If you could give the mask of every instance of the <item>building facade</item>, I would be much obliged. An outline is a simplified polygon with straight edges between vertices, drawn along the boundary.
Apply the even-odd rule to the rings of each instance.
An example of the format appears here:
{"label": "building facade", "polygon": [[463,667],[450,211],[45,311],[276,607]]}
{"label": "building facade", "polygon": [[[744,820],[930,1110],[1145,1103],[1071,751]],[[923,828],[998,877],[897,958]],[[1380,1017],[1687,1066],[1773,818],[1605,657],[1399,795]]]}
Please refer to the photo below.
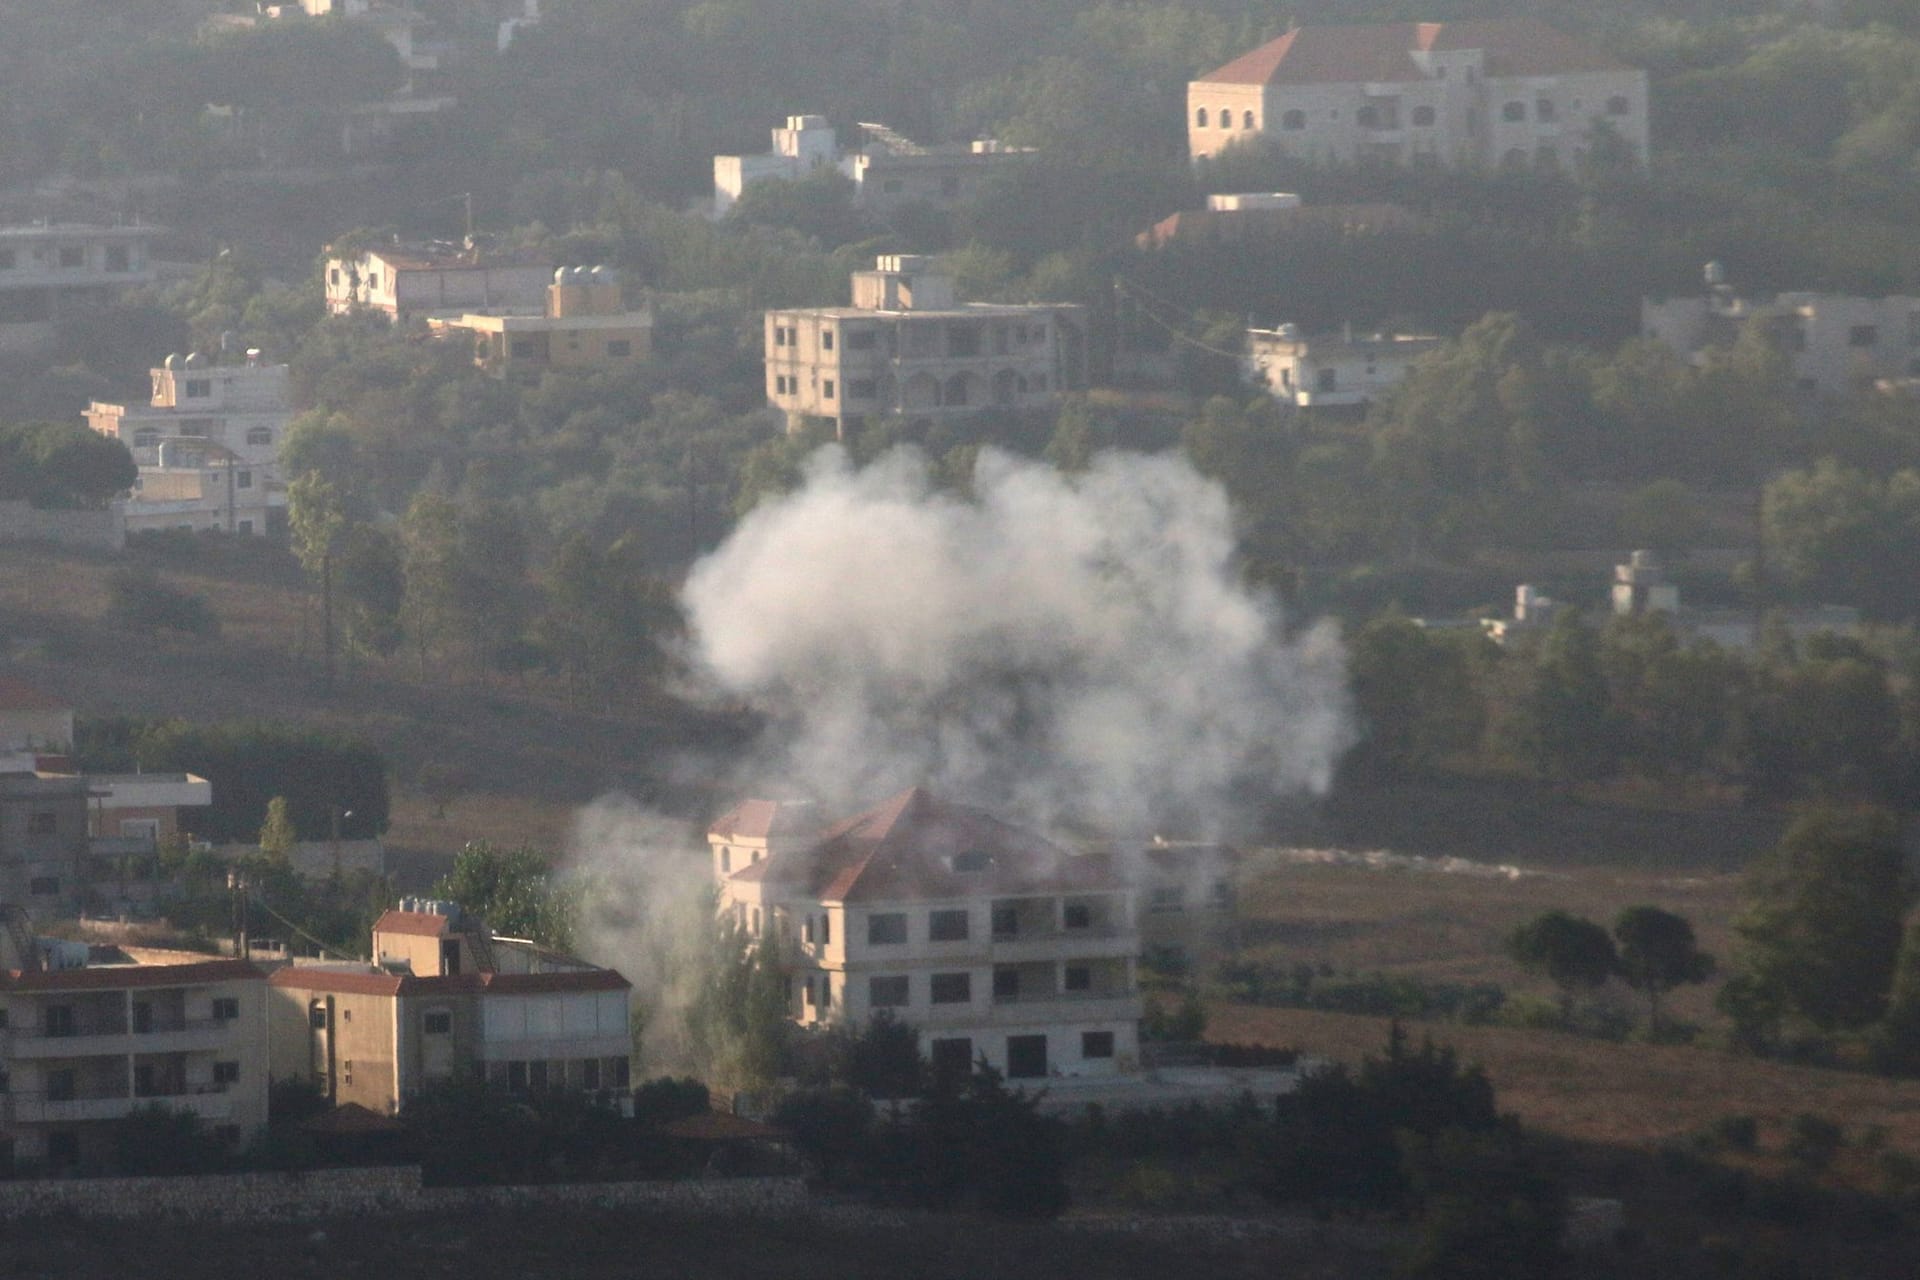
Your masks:
{"label": "building facade", "polygon": [[18,908],[0,908],[0,1010],[5,1016],[0,1051],[7,1089],[0,1096],[0,1160],[52,1173],[100,1168],[110,1163],[114,1124],[138,1107],[157,1106],[192,1112],[235,1151],[267,1121],[266,975],[245,960],[215,959],[192,953],[37,942]]}
{"label": "building facade", "polygon": [[950,803],[916,788],[810,836],[810,810],[799,822],[782,820],[777,804],[752,801],[717,821],[708,832],[721,907],[749,937],[774,941],[789,973],[788,1014],[800,1026],[861,1025],[883,1011],[916,1029],[923,1049],[937,1070],[964,1072],[981,1059],[1014,1080],[1116,1074],[1137,1065],[1141,1006],[1135,973],[1141,947],[1133,888],[1109,855],[1070,853],[981,809]]}
{"label": "building facade", "polygon": [[496,377],[534,383],[548,370],[616,369],[644,362],[651,356],[653,319],[649,309],[628,309],[618,274],[608,266],[557,268],[547,289],[544,314],[491,316],[470,314],[454,319],[429,321],[435,333],[471,340],[476,365]]}
{"label": "building facade", "polygon": [[1709,267],[1711,286],[1704,296],[1642,301],[1641,335],[1662,342],[1684,360],[1698,363],[1712,347],[1731,346],[1749,331],[1758,332],[1784,353],[1797,391],[1817,395],[1840,395],[1864,383],[1920,378],[1920,296],[1893,296],[1879,298],[1789,291],[1764,300],[1743,298],[1721,283],[1717,267]]}
{"label": "building facade", "polygon": [[867,139],[860,149],[846,159],[845,170],[855,183],[857,205],[884,221],[907,206],[920,205],[948,211],[979,196],[988,182],[1011,166],[1034,156],[1032,149],[1009,147],[993,139],[979,139],[963,144],[929,146],[915,143],[883,124],[864,122],[860,126]]}
{"label": "building facade", "polygon": [[311,1081],[336,1105],[352,1102],[381,1114],[397,1114],[422,1088],[453,1079],[477,1079],[513,1092],[566,1089],[603,1094],[611,1102],[631,1086],[630,984],[619,974],[515,939],[498,937],[452,903],[404,899],[399,909],[386,912],[372,929],[373,964],[299,962],[275,972],[270,979],[269,1052],[273,1078]]}
{"label": "building facade", "polygon": [[817,169],[837,167],[839,161],[837,133],[824,117],[816,115],[788,116],[783,127],[771,129],[772,145],[770,152],[754,155],[713,157],[714,184],[713,211],[716,217],[725,215],[751,184],[774,179],[791,181],[806,177]]}
{"label": "building facade", "polygon": [[149,284],[154,278],[148,247],[158,228],[137,226],[114,227],[51,223],[43,225],[0,227],[0,353],[31,353],[43,350],[53,341],[55,322],[74,309],[110,301],[129,288]]}
{"label": "building facade", "polygon": [[770,402],[785,412],[792,430],[810,418],[829,419],[843,435],[849,423],[870,416],[900,415],[916,420],[963,416],[987,410],[1027,410],[1049,408],[1063,392],[1086,386],[1086,327],[1082,308],[1069,304],[1007,305],[957,302],[951,280],[935,270],[931,259],[906,255],[880,256],[875,270],[853,273],[851,307],[771,311],[764,318],[767,392]]}
{"label": "building facade", "polygon": [[1564,170],[1580,162],[1604,135],[1644,164],[1649,154],[1647,74],[1532,18],[1478,21],[1299,27],[1190,83],[1188,95],[1189,147],[1194,161],[1206,160],[1243,141],[1258,138],[1292,155],[1324,162],[1430,163],[1454,167],[1517,166]]}
{"label": "building facade", "polygon": [[323,274],[327,310],[334,315],[361,310],[379,312],[397,321],[434,317],[454,317],[469,311],[494,314],[537,313],[543,306],[552,268],[522,257],[448,245],[430,244],[337,252],[329,245]]}
{"label": "building facade", "polygon": [[1350,332],[1308,337],[1289,324],[1275,329],[1248,329],[1244,371],[1250,380],[1262,383],[1276,399],[1298,408],[1363,406],[1385,394],[1404,379],[1418,358],[1442,345],[1439,337],[1380,334],[1357,337]]}

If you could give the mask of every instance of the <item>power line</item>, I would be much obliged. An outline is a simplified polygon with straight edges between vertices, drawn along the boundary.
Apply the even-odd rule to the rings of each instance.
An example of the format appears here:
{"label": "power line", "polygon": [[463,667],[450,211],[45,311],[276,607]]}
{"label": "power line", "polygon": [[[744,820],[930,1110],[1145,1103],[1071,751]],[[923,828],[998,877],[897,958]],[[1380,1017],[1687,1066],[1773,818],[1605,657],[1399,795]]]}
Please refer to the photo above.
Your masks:
{"label": "power line", "polygon": [[[1175,339],[1203,351],[1237,361],[1243,357],[1244,352],[1224,350],[1195,338],[1176,325],[1157,316],[1149,309],[1143,306],[1139,313],[1167,332]],[[1137,302],[1150,303],[1177,310],[1176,305],[1159,299],[1139,286],[1117,276],[1113,279],[1116,292],[1132,296]]]}

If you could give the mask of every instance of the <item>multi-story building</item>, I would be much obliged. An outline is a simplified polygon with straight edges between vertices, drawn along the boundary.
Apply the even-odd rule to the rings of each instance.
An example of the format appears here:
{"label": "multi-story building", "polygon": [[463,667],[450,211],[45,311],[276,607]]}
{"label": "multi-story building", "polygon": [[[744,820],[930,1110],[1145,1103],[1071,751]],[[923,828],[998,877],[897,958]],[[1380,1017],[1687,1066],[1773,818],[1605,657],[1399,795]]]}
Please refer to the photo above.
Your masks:
{"label": "multi-story building", "polygon": [[468,311],[499,314],[538,312],[543,306],[551,272],[550,266],[521,255],[448,245],[432,244],[335,251],[328,246],[324,282],[327,310],[334,315],[360,310],[378,311],[397,321],[437,316],[450,318]]}
{"label": "multi-story building", "polygon": [[946,210],[975,199],[995,175],[1035,155],[1032,149],[1007,146],[994,139],[978,139],[962,144],[928,146],[913,142],[882,123],[862,122],[860,128],[868,137],[863,146],[846,160],[845,170],[855,183],[857,205],[877,217],[885,220],[905,206],[918,204]]}
{"label": "multi-story building", "polygon": [[752,937],[776,941],[789,973],[789,1016],[800,1025],[861,1024],[883,1010],[915,1028],[935,1069],[964,1071],[981,1059],[1013,1079],[1117,1073],[1137,1063],[1140,1004],[1135,969],[1140,952],[1133,888],[1109,855],[1072,853],[980,809],[946,802],[917,787],[809,837],[800,834],[811,822],[783,820],[779,806],[753,801],[715,823],[709,834],[722,909]]}
{"label": "multi-story building", "polygon": [[1246,334],[1245,372],[1250,379],[1263,383],[1275,398],[1296,407],[1364,406],[1402,382],[1417,359],[1443,344],[1439,337],[1380,334],[1356,337],[1352,332],[1308,337],[1292,325],[1282,325],[1275,329],[1249,329]]}
{"label": "multi-story building", "polygon": [[1328,162],[1410,162],[1462,167],[1527,166],[1551,169],[1573,166],[1606,134],[1644,163],[1649,153],[1647,74],[1529,17],[1478,21],[1299,27],[1190,83],[1187,100],[1190,155],[1198,162],[1255,137],[1298,157]]}
{"label": "multi-story building", "polygon": [[772,151],[755,155],[713,157],[714,189],[713,213],[717,217],[726,214],[751,184],[772,179],[795,181],[819,169],[838,166],[837,132],[823,116],[813,115],[788,116],[784,126],[771,129]]}
{"label": "multi-story building", "polygon": [[110,1161],[114,1124],[138,1107],[157,1106],[192,1112],[235,1149],[267,1122],[266,975],[247,961],[129,947],[106,949],[36,940],[19,908],[0,907],[0,1067],[6,1086],[0,1095],[0,1162],[56,1171],[102,1167]]}
{"label": "multi-story building", "polygon": [[1786,355],[1797,391],[1820,395],[1839,395],[1863,383],[1920,378],[1920,296],[1866,297],[1789,291],[1766,299],[1744,299],[1727,286],[1717,264],[1708,265],[1709,290],[1704,296],[1642,301],[1642,335],[1663,342],[1684,360],[1699,363],[1711,347],[1733,345],[1745,331],[1758,331]]}
{"label": "multi-story building", "polygon": [[297,962],[270,977],[269,1042],[273,1077],[312,1081],[335,1104],[355,1103],[382,1114],[397,1114],[422,1088],[440,1081],[477,1078],[507,1091],[570,1089],[612,1096],[629,1088],[632,1044],[629,1016],[630,984],[619,974],[517,939],[494,936],[480,920],[452,903],[409,899],[377,920],[372,933],[373,964]]}
{"label": "multi-story building", "polygon": [[84,776],[40,771],[34,754],[0,754],[0,902],[17,904],[38,918],[72,914],[83,901],[90,850],[89,829],[89,789]]}
{"label": "multi-story building", "polygon": [[30,353],[44,349],[53,339],[55,322],[75,309],[111,300],[127,289],[151,283],[155,277],[149,258],[149,244],[159,229],[146,226],[113,227],[51,223],[43,225],[0,227],[0,352]]}
{"label": "multi-story building", "polygon": [[618,274],[609,266],[557,268],[547,292],[544,315],[463,315],[458,318],[429,321],[436,334],[468,337],[474,344],[476,365],[496,377],[536,382],[545,371],[619,368],[643,362],[650,357],[653,320],[650,310],[627,308]]}
{"label": "multi-story building", "polygon": [[1037,409],[1053,405],[1060,393],[1086,385],[1086,333],[1082,308],[1069,304],[1010,305],[957,302],[951,279],[935,270],[932,259],[905,254],[880,256],[876,269],[852,274],[852,306],[774,311],[765,315],[765,365],[769,400],[786,413],[792,430],[809,418],[829,419],[842,434],[849,423],[869,416],[900,415],[916,419],[964,416],[987,410]]}

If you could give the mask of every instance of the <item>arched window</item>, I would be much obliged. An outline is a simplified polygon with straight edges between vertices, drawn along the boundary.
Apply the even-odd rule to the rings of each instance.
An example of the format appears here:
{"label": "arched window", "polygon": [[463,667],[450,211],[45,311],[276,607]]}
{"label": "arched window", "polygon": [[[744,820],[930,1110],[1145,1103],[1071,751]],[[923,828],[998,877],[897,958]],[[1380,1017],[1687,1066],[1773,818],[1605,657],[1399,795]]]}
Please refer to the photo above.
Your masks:
{"label": "arched window", "polygon": [[273,444],[273,433],[271,428],[263,427],[255,427],[249,429],[246,436],[246,443],[250,446],[267,446]]}
{"label": "arched window", "polygon": [[1208,126],[1209,122],[1209,111],[1204,107],[1197,109],[1196,118],[1196,123],[1198,127],[1204,128]]}
{"label": "arched window", "polygon": [[1607,104],[1607,114],[1614,116],[1623,116],[1630,113],[1631,108],[1629,99],[1623,95],[1616,95],[1609,98]]}
{"label": "arched window", "polygon": [[1502,106],[1502,117],[1505,122],[1520,122],[1525,120],[1526,109],[1524,103],[1519,101],[1509,101]]}
{"label": "arched window", "polygon": [[1412,109],[1411,118],[1413,125],[1423,127],[1434,125],[1436,117],[1435,109],[1430,106],[1419,106]]}
{"label": "arched window", "polygon": [[1296,109],[1287,111],[1283,114],[1282,125],[1283,130],[1303,130],[1306,125],[1306,115],[1304,111]]}
{"label": "arched window", "polygon": [[1251,130],[1255,127],[1255,120],[1254,113],[1250,110],[1243,112],[1243,128]]}

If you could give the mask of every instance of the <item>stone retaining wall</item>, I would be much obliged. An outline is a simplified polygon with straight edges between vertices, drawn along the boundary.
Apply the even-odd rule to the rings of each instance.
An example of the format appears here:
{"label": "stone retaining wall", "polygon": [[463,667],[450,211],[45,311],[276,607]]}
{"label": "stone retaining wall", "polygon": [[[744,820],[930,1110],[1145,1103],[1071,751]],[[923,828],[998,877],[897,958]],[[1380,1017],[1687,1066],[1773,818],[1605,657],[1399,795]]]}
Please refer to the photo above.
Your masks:
{"label": "stone retaining wall", "polygon": [[108,510],[37,509],[24,501],[0,501],[0,541],[35,541],[96,550],[119,551],[125,546],[125,525],[123,511],[117,504]]}
{"label": "stone retaining wall", "polygon": [[320,1170],[306,1173],[257,1173],[187,1177],[17,1181],[0,1182],[0,1222],[60,1213],[100,1219],[185,1219],[230,1222],[281,1222],[366,1214],[395,1215],[531,1205],[599,1207],[655,1207],[685,1211],[721,1213],[788,1212],[805,1204],[805,1190],[799,1178],[755,1178],[682,1181],[583,1183],[498,1187],[423,1188],[418,1166]]}

